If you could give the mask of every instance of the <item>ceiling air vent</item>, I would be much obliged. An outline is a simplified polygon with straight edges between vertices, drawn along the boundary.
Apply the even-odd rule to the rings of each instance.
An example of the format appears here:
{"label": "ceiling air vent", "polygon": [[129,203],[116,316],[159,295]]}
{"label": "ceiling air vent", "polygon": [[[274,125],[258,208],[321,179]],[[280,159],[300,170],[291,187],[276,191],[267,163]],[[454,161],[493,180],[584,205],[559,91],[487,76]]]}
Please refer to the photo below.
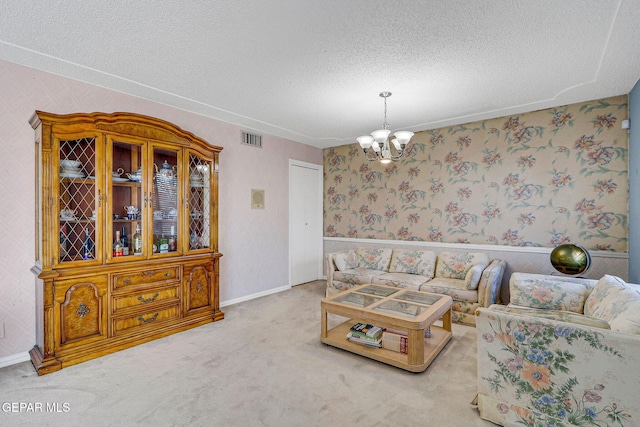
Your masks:
{"label": "ceiling air vent", "polygon": [[262,148],[262,136],[260,135],[248,133],[243,131],[242,134],[242,142],[243,144],[255,147]]}

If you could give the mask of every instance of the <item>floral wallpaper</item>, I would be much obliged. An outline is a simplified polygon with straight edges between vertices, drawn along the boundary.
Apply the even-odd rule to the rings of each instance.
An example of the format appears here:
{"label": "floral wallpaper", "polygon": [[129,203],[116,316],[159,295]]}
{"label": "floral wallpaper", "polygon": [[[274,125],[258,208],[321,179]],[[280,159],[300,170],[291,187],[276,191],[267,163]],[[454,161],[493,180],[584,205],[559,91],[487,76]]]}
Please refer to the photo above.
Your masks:
{"label": "floral wallpaper", "polygon": [[628,131],[621,128],[621,121],[628,118],[628,95],[609,98],[416,133],[406,150],[404,159],[386,165],[367,161],[362,150],[357,143],[324,150],[324,237],[340,237],[545,247],[571,242],[593,250],[627,252],[628,229]]}

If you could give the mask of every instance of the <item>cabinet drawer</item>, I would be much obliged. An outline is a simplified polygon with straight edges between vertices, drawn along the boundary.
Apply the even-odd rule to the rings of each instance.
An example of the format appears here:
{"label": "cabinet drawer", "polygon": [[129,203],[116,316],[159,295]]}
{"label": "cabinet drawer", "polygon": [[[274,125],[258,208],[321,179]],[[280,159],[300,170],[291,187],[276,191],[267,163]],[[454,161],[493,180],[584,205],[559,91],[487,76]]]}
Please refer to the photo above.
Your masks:
{"label": "cabinet drawer", "polygon": [[114,292],[136,286],[155,285],[180,280],[180,268],[177,266],[164,268],[143,270],[114,275],[112,284]]}
{"label": "cabinet drawer", "polygon": [[176,305],[155,310],[151,310],[132,315],[112,319],[113,332],[116,336],[123,333],[130,332],[136,328],[151,327],[156,324],[164,322],[161,321],[168,319],[174,319],[179,317],[180,313],[179,304]]}
{"label": "cabinet drawer", "polygon": [[118,314],[122,311],[129,308],[161,303],[165,304],[171,302],[179,302],[179,285],[178,284],[168,287],[150,289],[144,292],[113,297],[111,310],[113,314]]}

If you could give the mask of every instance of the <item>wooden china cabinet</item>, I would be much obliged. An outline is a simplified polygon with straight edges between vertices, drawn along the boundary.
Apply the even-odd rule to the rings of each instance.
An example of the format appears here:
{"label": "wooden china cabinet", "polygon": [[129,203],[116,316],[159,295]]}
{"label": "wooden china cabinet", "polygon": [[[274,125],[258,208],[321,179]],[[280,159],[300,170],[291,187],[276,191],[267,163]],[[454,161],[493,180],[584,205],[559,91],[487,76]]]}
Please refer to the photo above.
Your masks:
{"label": "wooden china cabinet", "polygon": [[130,113],[101,113],[58,115],[37,111],[30,121],[36,137],[36,263],[32,270],[37,276],[37,344],[30,352],[32,363],[40,375],[177,332],[222,319],[224,315],[219,309],[219,260],[217,227],[218,157],[221,149],[166,121]]}

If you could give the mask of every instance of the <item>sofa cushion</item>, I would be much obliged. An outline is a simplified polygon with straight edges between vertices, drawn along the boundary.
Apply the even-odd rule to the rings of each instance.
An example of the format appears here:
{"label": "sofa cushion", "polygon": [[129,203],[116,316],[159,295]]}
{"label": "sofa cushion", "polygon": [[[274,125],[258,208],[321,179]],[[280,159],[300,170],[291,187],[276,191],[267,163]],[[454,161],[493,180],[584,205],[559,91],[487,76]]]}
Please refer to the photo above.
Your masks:
{"label": "sofa cushion", "polygon": [[613,304],[617,297],[617,294],[626,289],[625,282],[621,279],[615,276],[605,275],[598,282],[585,302],[584,313],[587,316],[599,318],[607,321],[611,320]]}
{"label": "sofa cushion", "polygon": [[420,290],[420,286],[430,280],[429,277],[417,274],[401,273],[393,272],[395,273],[386,273],[372,277],[372,283],[414,290]]}
{"label": "sofa cushion", "polygon": [[449,278],[441,278],[437,277],[420,286],[421,291],[429,292],[447,295],[451,296],[453,300],[469,302],[478,302],[478,294],[477,290],[471,290],[467,289],[464,280],[453,279]]}
{"label": "sofa cushion", "polygon": [[564,310],[582,314],[587,292],[587,288],[582,284],[555,280],[554,276],[532,275],[513,275],[510,279],[510,302],[514,305],[539,309],[558,310]]}
{"label": "sofa cushion", "polygon": [[358,258],[356,254],[355,250],[350,250],[341,252],[334,255],[334,264],[338,270],[343,271],[356,268],[359,266],[358,262]]}
{"label": "sofa cushion", "polygon": [[[440,252],[437,257],[436,272],[435,276],[438,278],[448,278],[466,280],[467,273],[476,265],[482,265],[482,269],[486,268],[489,262],[488,256],[483,253],[462,253]],[[476,289],[480,278],[478,275],[476,282],[470,281],[469,285],[465,284],[466,289]],[[470,279],[474,279],[473,274]]]}
{"label": "sofa cushion", "polygon": [[391,263],[389,269],[389,273],[401,273],[416,274],[425,276],[429,279],[433,278],[435,272],[436,258],[436,253],[432,251],[410,250],[395,249],[392,254]]}
{"label": "sofa cushion", "polygon": [[613,301],[612,306],[610,311],[611,315],[609,322],[612,330],[636,335],[640,335],[640,296],[639,285],[634,288],[628,283],[626,288],[618,293]]}
{"label": "sofa cushion", "polygon": [[358,248],[356,252],[358,256],[358,261],[359,267],[363,267],[367,269],[380,270],[387,272],[389,267],[391,257],[392,249],[378,248]]}
{"label": "sofa cushion", "polygon": [[364,268],[365,267],[358,267],[353,269],[342,271],[335,271],[333,275],[333,280],[353,285],[367,284],[372,282],[372,277],[386,273],[384,271]]}
{"label": "sofa cushion", "polygon": [[604,329],[611,329],[609,323],[603,320],[564,310],[555,310],[543,309],[520,306],[515,306],[511,304],[507,306],[495,304],[489,307],[493,310],[511,313],[520,314],[559,321],[572,323],[592,327]]}

